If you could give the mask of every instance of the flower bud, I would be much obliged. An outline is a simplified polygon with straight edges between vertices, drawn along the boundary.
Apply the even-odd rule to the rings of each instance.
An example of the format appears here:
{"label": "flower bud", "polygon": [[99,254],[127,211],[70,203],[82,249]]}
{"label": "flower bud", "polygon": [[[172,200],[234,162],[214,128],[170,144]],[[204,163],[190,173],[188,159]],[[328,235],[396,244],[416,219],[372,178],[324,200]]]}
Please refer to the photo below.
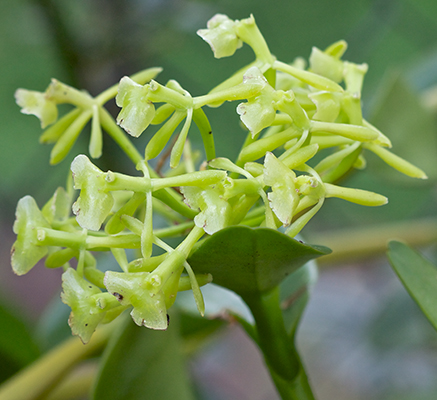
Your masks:
{"label": "flower bud", "polygon": [[342,136],[351,139],[364,142],[369,142],[375,140],[380,135],[375,130],[362,126],[348,124],[328,122],[321,122],[312,120],[311,123],[310,133],[330,133]]}
{"label": "flower bud", "polygon": [[341,82],[343,78],[343,62],[338,58],[326,53],[315,47],[313,47],[309,60],[310,64],[310,70],[313,72],[330,79],[337,83]]}
{"label": "flower bud", "polygon": [[364,146],[378,156],[385,162],[392,167],[402,173],[408,176],[415,178],[423,179],[427,179],[427,176],[424,171],[407,161],[386,149],[373,143],[369,143]]}
{"label": "flower bud", "polygon": [[358,189],[341,187],[336,185],[325,183],[326,195],[327,198],[331,197],[335,197],[343,199],[348,201],[354,203],[366,206],[379,206],[384,205],[388,203],[388,199],[386,197],[376,193],[364,190]]}

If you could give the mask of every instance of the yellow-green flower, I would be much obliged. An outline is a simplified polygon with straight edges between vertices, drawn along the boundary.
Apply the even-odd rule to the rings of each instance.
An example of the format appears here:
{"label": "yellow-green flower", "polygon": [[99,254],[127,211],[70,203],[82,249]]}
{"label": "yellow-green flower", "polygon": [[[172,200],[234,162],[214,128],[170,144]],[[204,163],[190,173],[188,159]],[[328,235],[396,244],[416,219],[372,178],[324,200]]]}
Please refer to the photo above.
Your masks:
{"label": "yellow-green flower", "polygon": [[32,91],[24,89],[17,89],[15,95],[16,103],[22,108],[21,111],[23,114],[34,115],[39,118],[43,129],[57,120],[58,116],[57,103],[50,99],[46,93],[36,91]]}
{"label": "yellow-green flower", "polygon": [[137,138],[145,130],[152,121],[155,114],[155,108],[152,102],[147,97],[149,90],[149,85],[140,85],[128,77],[123,77],[120,82],[117,96],[116,97],[116,104],[122,108],[117,117],[117,123],[131,135]]}
{"label": "yellow-green flower", "polygon": [[210,45],[214,53],[215,58],[219,58],[231,56],[234,54],[237,49],[241,47],[243,43],[236,34],[236,22],[225,15],[221,14],[217,14],[207,22],[207,29],[201,29],[197,31],[197,34]]}
{"label": "yellow-green flower", "polygon": [[39,209],[34,199],[30,196],[25,196],[19,200],[16,211],[16,220],[13,227],[13,231],[17,235],[17,239],[13,245],[11,252],[11,262],[14,272],[18,275],[24,275],[40,260],[48,254],[48,247],[38,245],[38,228],[50,228],[50,225]]}

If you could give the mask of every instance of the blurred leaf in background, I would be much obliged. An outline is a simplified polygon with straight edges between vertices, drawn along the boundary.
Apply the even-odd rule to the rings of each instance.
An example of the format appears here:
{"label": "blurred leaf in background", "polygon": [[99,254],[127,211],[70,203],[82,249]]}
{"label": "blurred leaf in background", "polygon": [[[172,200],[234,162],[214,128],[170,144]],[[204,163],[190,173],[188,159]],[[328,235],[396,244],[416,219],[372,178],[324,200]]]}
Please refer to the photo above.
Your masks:
{"label": "blurred leaf in background", "polygon": [[3,328],[0,336],[0,357],[2,361],[0,364],[0,382],[11,376],[19,370],[33,361],[39,356],[40,351],[31,335],[29,327],[26,323],[13,314],[12,310],[5,307],[4,305],[0,305],[0,326]]}

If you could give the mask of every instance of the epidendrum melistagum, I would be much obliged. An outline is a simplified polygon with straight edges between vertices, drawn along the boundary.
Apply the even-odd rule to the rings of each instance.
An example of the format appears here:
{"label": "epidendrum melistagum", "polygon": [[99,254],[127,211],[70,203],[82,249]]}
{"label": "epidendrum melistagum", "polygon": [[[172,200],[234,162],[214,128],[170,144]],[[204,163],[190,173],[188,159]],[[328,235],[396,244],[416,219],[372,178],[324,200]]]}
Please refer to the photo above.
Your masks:
{"label": "epidendrum melistagum", "polygon": [[[290,64],[279,61],[271,53],[252,16],[246,19],[234,21],[218,13],[198,33],[211,47],[216,58],[231,56],[244,42],[254,50],[255,60],[205,95],[194,97],[174,79],[163,85],[154,80],[161,68],[150,68],[131,77],[123,77],[119,83],[94,98],[54,79],[44,93],[19,89],[16,93],[16,100],[23,113],[37,115],[43,128],[48,127],[41,136],[41,143],[55,143],[51,155],[52,165],[62,161],[87,123],[91,121],[89,153],[93,159],[102,155],[102,128],[114,139],[140,171],[141,176],[131,176],[111,171],[103,172],[84,155],[78,155],[71,164],[73,183],[59,189],[41,210],[31,196],[24,197],[18,203],[14,228],[17,238],[12,251],[12,266],[17,275],[25,274],[42,258],[48,268],[63,267],[62,300],[72,308],[69,323],[73,333],[87,343],[98,325],[112,320],[127,308],[132,308],[131,315],[136,324],[155,329],[167,329],[167,309],[174,303],[178,291],[192,289],[200,313],[205,312],[200,286],[211,281],[211,275],[195,275],[187,261],[193,246],[204,237],[229,226],[242,225],[277,229],[281,226],[287,235],[295,237],[322,206],[326,198],[335,197],[366,206],[379,206],[388,202],[384,195],[335,185],[351,169],[364,169],[366,151],[373,152],[391,166],[410,177],[427,178],[422,171],[389,151],[391,144],[387,137],[363,118],[361,106],[361,89],[368,66],[341,60],[347,44],[342,40],[323,50],[313,47],[307,68],[303,59],[297,58]],[[217,108],[226,101],[237,102],[236,112],[249,132],[236,161],[216,156],[213,134],[204,107]],[[187,138],[193,123],[200,129],[207,161],[198,162]],[[139,137],[150,125],[161,125],[145,146],[144,157],[132,144],[120,127],[133,137]],[[111,251],[121,270],[103,272],[93,255],[94,251]],[[161,175],[150,167],[150,161],[163,154],[170,145],[169,170]],[[115,122],[103,105],[114,97],[121,110]],[[71,104],[73,109],[58,120],[57,104]],[[176,236],[185,237],[175,249],[170,246],[163,239]],[[160,215],[168,222],[166,227],[154,229],[154,215]],[[138,258],[128,261],[126,249],[136,249]],[[182,123],[182,127],[175,141],[170,138]],[[74,202],[73,184],[81,193]],[[163,249],[163,254],[155,255],[154,246]],[[241,127],[235,127],[235,134],[245,134]],[[70,266],[71,259],[77,259],[76,270]]]}

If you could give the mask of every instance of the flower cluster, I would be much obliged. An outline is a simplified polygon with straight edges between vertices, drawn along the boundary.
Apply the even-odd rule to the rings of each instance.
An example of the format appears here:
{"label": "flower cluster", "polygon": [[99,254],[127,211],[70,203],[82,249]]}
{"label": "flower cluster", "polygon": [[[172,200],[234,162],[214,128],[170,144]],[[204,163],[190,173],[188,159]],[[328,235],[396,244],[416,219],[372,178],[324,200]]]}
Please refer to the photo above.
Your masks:
{"label": "flower cluster", "polygon": [[[134,322],[154,329],[167,329],[167,310],[175,301],[178,291],[191,288],[201,314],[204,308],[200,286],[211,281],[211,275],[195,274],[187,261],[195,245],[206,235],[211,235],[229,226],[242,225],[275,229],[284,226],[286,235],[295,237],[322,206],[327,198],[335,197],[366,206],[379,206],[388,202],[384,196],[364,190],[339,186],[342,178],[352,170],[364,168],[366,151],[373,152],[391,166],[410,177],[427,178],[423,171],[392,153],[390,140],[362,117],[361,91],[367,66],[341,60],[347,45],[342,40],[323,50],[313,47],[307,68],[300,58],[289,64],[277,60],[271,53],[252,16],[239,22],[219,13],[198,33],[211,47],[216,58],[230,56],[245,43],[253,49],[256,59],[205,95],[194,97],[174,80],[161,84],[153,80],[161,69],[151,68],[135,76],[122,78],[118,86],[107,90],[95,98],[54,80],[44,94],[18,89],[16,98],[24,113],[33,114],[40,118],[42,127],[52,124],[43,134],[41,142],[55,142],[51,162],[56,163],[63,159],[87,122],[92,119],[90,157],[100,157],[102,145],[101,126],[113,137],[140,171],[136,176],[101,170],[84,155],[78,155],[71,164],[73,181],[67,190],[59,189],[41,211],[29,195],[18,202],[14,231],[17,235],[12,254],[12,267],[17,274],[25,274],[40,260],[46,257],[46,267],[64,267],[62,300],[73,309],[69,321],[73,332],[86,342],[99,324],[113,319],[126,308],[130,308]],[[204,108],[219,106],[226,101],[236,101],[236,111],[247,130],[247,138],[236,160],[216,156],[212,130]],[[145,147],[143,155],[133,146],[120,127],[133,137],[141,136],[151,124],[160,125]],[[204,162],[198,162],[188,139],[192,124],[198,126],[204,145]],[[121,271],[101,270],[93,253],[110,250]],[[102,105],[113,96],[121,109],[115,122]],[[76,107],[57,122],[57,106],[61,102]],[[160,155],[159,165],[166,161],[169,153],[169,169],[159,174],[150,165]],[[163,240],[169,237],[182,237],[180,244],[173,248]],[[155,225],[157,214],[168,223],[165,227]],[[175,140],[171,139],[181,123],[180,131]],[[75,200],[73,187],[81,192]]]}

